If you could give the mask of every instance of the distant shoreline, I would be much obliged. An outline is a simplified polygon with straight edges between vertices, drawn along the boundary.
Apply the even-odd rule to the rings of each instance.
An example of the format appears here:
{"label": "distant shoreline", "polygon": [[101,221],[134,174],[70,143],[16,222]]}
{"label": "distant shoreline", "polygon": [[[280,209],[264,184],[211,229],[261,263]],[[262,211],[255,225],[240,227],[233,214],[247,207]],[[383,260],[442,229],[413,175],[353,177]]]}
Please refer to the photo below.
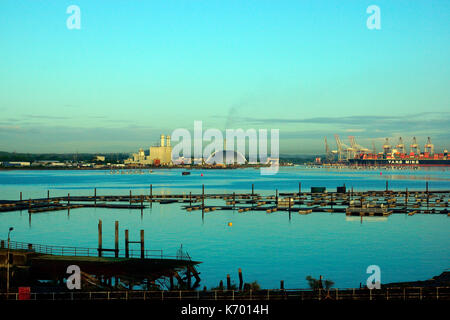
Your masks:
{"label": "distant shoreline", "polygon": [[[192,167],[170,166],[135,167],[112,168],[104,167],[95,168],[91,167],[0,167],[0,171],[23,170],[100,170],[107,171],[136,170],[147,170],[170,169],[183,169],[187,171],[192,170],[216,169],[219,170],[242,169],[251,168],[257,169],[265,167],[269,167],[262,165],[255,166],[249,165],[242,165],[238,166],[216,167],[204,166],[206,167]],[[280,164],[280,167],[287,166]]]}

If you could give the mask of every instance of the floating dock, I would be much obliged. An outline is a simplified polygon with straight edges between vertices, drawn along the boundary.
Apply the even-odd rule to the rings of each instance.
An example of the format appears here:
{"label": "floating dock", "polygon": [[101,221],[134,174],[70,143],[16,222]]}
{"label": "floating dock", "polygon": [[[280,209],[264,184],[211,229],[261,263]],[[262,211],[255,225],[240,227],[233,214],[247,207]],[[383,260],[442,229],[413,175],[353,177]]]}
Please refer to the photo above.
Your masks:
{"label": "floating dock", "polygon": [[299,191],[290,193],[280,193],[276,189],[274,195],[263,195],[255,193],[253,184],[251,193],[205,193],[205,188],[202,184],[202,192],[198,194],[154,194],[151,184],[148,194],[133,195],[131,190],[128,195],[98,195],[95,188],[93,196],[80,196],[50,197],[49,192],[47,198],[32,199],[24,200],[20,193],[20,200],[0,200],[0,212],[28,210],[29,215],[42,212],[68,210],[82,208],[100,208],[123,209],[143,210],[157,202],[161,205],[182,204],[182,208],[188,212],[199,210],[203,212],[209,212],[225,210],[235,210],[239,213],[261,211],[268,213],[273,213],[279,211],[297,212],[302,215],[314,212],[339,212],[347,215],[376,216],[388,216],[392,214],[449,214],[448,205],[449,207],[450,190],[428,190],[428,183],[425,190],[420,191],[398,190],[389,190],[386,183],[386,190],[366,191],[358,191],[349,190],[342,192],[342,187],[337,188],[340,192],[328,192],[322,187],[311,189],[315,192],[302,192],[299,183]]}

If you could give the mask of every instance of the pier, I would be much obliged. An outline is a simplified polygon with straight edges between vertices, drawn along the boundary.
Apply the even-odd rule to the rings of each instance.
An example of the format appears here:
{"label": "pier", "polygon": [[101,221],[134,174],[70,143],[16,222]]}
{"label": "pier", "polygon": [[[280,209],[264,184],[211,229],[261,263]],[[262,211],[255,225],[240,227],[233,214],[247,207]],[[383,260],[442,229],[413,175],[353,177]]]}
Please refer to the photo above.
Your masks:
{"label": "pier", "polygon": [[154,186],[150,185],[148,194],[133,194],[131,189],[127,195],[98,195],[95,188],[92,196],[74,196],[69,194],[63,197],[51,197],[47,192],[47,198],[29,199],[24,199],[21,192],[19,200],[0,200],[0,212],[15,211],[27,211],[30,215],[42,212],[69,210],[80,208],[100,208],[138,210],[142,213],[144,209],[150,207],[155,203],[162,205],[181,204],[185,212],[200,211],[204,213],[231,210],[241,213],[261,211],[266,213],[285,212],[305,215],[313,212],[344,213],[348,216],[388,216],[392,214],[407,214],[411,216],[417,214],[449,214],[448,205],[449,207],[450,190],[429,190],[427,183],[425,190],[390,190],[387,182],[385,190],[363,191],[356,191],[337,186],[336,191],[326,191],[324,187],[312,187],[310,192],[302,192],[299,182],[299,191],[284,193],[275,190],[274,195],[262,195],[256,192],[253,184],[249,193],[238,193],[234,192],[217,194],[204,192],[206,188],[203,184],[201,193],[177,194],[157,194],[152,191]]}
{"label": "pier", "polygon": [[[117,220],[115,224],[115,248],[103,248],[102,220],[98,225],[98,248],[92,248],[59,246],[25,243],[21,242],[0,240],[0,283],[5,282],[7,266],[12,270],[11,280],[15,287],[20,286],[42,286],[42,281],[49,281],[64,289],[64,280],[68,277],[67,266],[75,265],[80,268],[84,288],[89,288],[93,290],[132,290],[134,286],[142,287],[150,289],[174,289],[174,277],[177,281],[177,287],[181,289],[194,289],[199,286],[200,277],[196,267],[200,262],[192,260],[188,253],[181,248],[173,255],[167,255],[161,250],[153,250],[145,249],[144,230],[140,231],[140,241],[131,241],[129,237],[129,230],[125,230],[124,248],[119,250],[119,225]],[[132,243],[138,243],[141,247],[137,250],[129,248]],[[193,285],[191,278],[196,278]]]}

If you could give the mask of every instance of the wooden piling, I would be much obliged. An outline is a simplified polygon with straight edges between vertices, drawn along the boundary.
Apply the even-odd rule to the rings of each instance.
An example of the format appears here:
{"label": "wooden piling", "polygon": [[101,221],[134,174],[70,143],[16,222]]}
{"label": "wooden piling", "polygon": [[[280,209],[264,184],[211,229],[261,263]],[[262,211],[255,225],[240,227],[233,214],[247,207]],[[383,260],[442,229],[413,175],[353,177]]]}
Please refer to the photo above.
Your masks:
{"label": "wooden piling", "polygon": [[115,221],[115,257],[118,258],[119,256],[119,222],[117,221]]}
{"label": "wooden piling", "polygon": [[405,197],[405,207],[407,207],[408,203],[408,189],[406,186]]}
{"label": "wooden piling", "polygon": [[389,189],[388,186],[388,180],[386,180],[386,191],[385,189],[386,193]]}
{"label": "wooden piling", "polygon": [[331,209],[333,209],[333,200],[334,202],[333,197],[333,193],[331,193]]}
{"label": "wooden piling", "polygon": [[132,192],[130,189],[129,194],[129,203],[131,206],[132,200]]}
{"label": "wooden piling", "polygon": [[252,197],[254,194],[254,184],[252,184]]}
{"label": "wooden piling", "polygon": [[289,215],[291,212],[291,197],[288,198],[289,202]]}
{"label": "wooden piling", "polygon": [[230,290],[231,288],[231,281],[230,274],[227,274],[227,290]]}
{"label": "wooden piling", "polygon": [[189,205],[191,208],[192,204],[192,192],[189,192]]}
{"label": "wooden piling", "polygon": [[68,193],[67,200],[67,205],[70,206],[70,193]]}
{"label": "wooden piling", "polygon": [[140,238],[141,254],[141,259],[144,259],[145,258],[144,241],[144,230],[140,230]]}
{"label": "wooden piling", "polygon": [[191,271],[189,267],[188,266],[186,270],[187,284],[187,289],[190,290],[191,288]]}
{"label": "wooden piling", "polygon": [[239,290],[241,291],[243,288],[243,279],[242,272],[241,268],[238,269],[239,281]]}
{"label": "wooden piling", "polygon": [[276,204],[278,204],[278,189],[276,189]]}
{"label": "wooden piling", "polygon": [[298,187],[299,197],[301,193],[301,182],[299,182],[299,189]]}
{"label": "wooden piling", "polygon": [[236,200],[235,196],[235,192],[233,192],[233,209],[235,209],[235,200]]}
{"label": "wooden piling", "polygon": [[20,192],[20,201],[22,201],[22,192]]}
{"label": "wooden piling", "polygon": [[202,184],[202,212],[204,209],[204,184]]}
{"label": "wooden piling", "polygon": [[127,230],[125,230],[125,257],[128,258],[129,258],[129,231]]}
{"label": "wooden piling", "polygon": [[284,280],[280,280],[280,290],[284,290]]}
{"label": "wooden piling", "polygon": [[47,191],[47,201],[49,204],[50,200],[50,194],[48,189]]}
{"label": "wooden piling", "polygon": [[98,227],[98,256],[101,257],[102,255],[102,220],[99,220]]}
{"label": "wooden piling", "polygon": [[152,184],[150,186],[150,206],[152,206],[153,200],[151,199],[153,199]]}
{"label": "wooden piling", "polygon": [[96,206],[97,195],[96,188],[94,188],[94,206]]}

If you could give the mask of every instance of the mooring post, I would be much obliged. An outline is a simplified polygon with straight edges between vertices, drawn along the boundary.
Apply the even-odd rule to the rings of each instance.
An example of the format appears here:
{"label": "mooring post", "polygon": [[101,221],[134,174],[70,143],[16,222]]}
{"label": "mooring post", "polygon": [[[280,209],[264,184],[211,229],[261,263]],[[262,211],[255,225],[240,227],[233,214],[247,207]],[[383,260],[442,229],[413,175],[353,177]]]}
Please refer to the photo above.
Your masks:
{"label": "mooring post", "polygon": [[189,195],[189,206],[192,207],[192,192],[190,192]]}
{"label": "mooring post", "polygon": [[333,192],[331,192],[331,209],[333,209]]}
{"label": "mooring post", "polygon": [[144,230],[140,230],[140,237],[141,253],[141,259],[144,259],[145,258],[144,241]]}
{"label": "mooring post", "polygon": [[236,200],[235,196],[235,192],[233,192],[233,209],[235,209],[235,198]]}
{"label": "mooring post", "polygon": [[301,193],[301,182],[299,182],[299,189],[298,187],[299,191],[299,197]]}
{"label": "mooring post", "polygon": [[22,192],[20,192],[20,201],[22,201]]}
{"label": "mooring post", "polygon": [[289,213],[291,213],[291,197],[288,198],[289,202]]}
{"label": "mooring post", "polygon": [[386,180],[386,191],[385,189],[386,193],[389,189],[388,186],[388,180]]}
{"label": "mooring post", "polygon": [[50,200],[50,195],[49,197],[50,194],[48,189],[47,191],[47,201],[49,204]]}
{"label": "mooring post", "polygon": [[408,203],[408,189],[406,186],[405,199],[405,206],[407,209]]}
{"label": "mooring post", "polygon": [[426,187],[427,201],[427,210],[429,206],[429,194],[428,185],[428,181],[426,181]]}
{"label": "mooring post", "polygon": [[115,258],[118,258],[119,256],[119,222],[117,221],[115,221]]}
{"label": "mooring post", "polygon": [[131,205],[132,201],[132,192],[130,189],[129,196],[129,205]]}
{"label": "mooring post", "polygon": [[239,290],[241,291],[243,287],[243,279],[242,272],[241,268],[238,269],[239,281]]}
{"label": "mooring post", "polygon": [[189,265],[186,270],[187,283],[187,287],[189,291],[191,288],[191,271]]}
{"label": "mooring post", "polygon": [[202,184],[202,212],[204,209],[204,184]]}
{"label": "mooring post", "polygon": [[129,258],[129,231],[127,230],[125,230],[125,257],[128,258]]}
{"label": "mooring post", "polygon": [[140,200],[141,204],[141,216],[143,212],[143,196],[142,194],[140,198],[141,202]]}
{"label": "mooring post", "polygon": [[96,207],[96,203],[97,197],[96,188],[94,188],[94,204]]}
{"label": "mooring post", "polygon": [[98,227],[98,256],[101,257],[102,255],[102,220],[99,220]]}
{"label": "mooring post", "polygon": [[152,185],[152,184],[150,186],[150,206],[152,206],[153,199],[152,201],[153,198]]}
{"label": "mooring post", "polygon": [[284,280],[280,280],[280,290],[284,290]]}
{"label": "mooring post", "polygon": [[252,197],[254,194],[254,184],[252,184]]}
{"label": "mooring post", "polygon": [[276,206],[278,203],[278,189],[276,189]]}
{"label": "mooring post", "polygon": [[230,274],[227,274],[227,290],[230,290],[231,288],[231,281]]}
{"label": "mooring post", "polygon": [[68,193],[67,200],[67,205],[70,206],[70,193]]}

